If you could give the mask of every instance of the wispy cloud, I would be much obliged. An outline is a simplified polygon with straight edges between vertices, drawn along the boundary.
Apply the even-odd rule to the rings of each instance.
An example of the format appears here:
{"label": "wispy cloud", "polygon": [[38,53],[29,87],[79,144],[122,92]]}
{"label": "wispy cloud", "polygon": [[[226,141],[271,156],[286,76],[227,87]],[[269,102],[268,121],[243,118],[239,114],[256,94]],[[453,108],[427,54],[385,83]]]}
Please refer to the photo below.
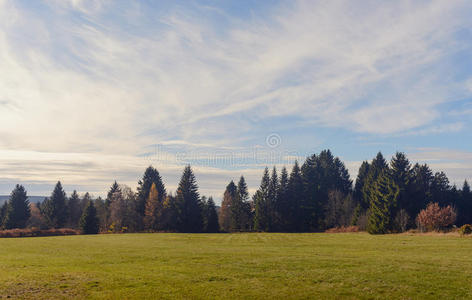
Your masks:
{"label": "wispy cloud", "polygon": [[[121,170],[127,174],[143,165],[132,162],[151,145],[178,145],[195,148],[246,149],[265,127],[269,131],[281,126],[270,120],[283,117],[296,117],[303,128],[339,128],[353,133],[393,135],[406,132],[425,135],[463,129],[459,123],[432,125],[444,113],[439,106],[471,95],[470,82],[453,75],[458,66],[449,61],[461,51],[472,50],[470,42],[459,37],[461,31],[470,31],[472,5],[469,1],[393,2],[379,4],[374,2],[355,3],[348,1],[326,2],[316,1],[284,2],[257,13],[256,17],[240,17],[224,9],[194,3],[166,5],[166,9],[144,2],[126,2],[69,0],[38,3],[0,1],[0,148],[6,151],[30,151],[24,157],[34,157],[38,153],[65,153],[64,161],[80,161],[79,157],[68,157],[66,153],[81,153],[89,164],[88,173],[102,172],[105,163],[124,164]],[[87,179],[86,167],[82,172],[69,178],[66,171],[60,173],[36,172],[29,180],[50,180],[49,176],[67,178],[89,184],[98,178]],[[224,172],[240,173],[216,168],[204,170],[207,179]],[[31,168],[41,169],[41,160],[31,160]],[[10,175],[22,173],[4,165]],[[100,177],[119,173],[108,170]],[[72,164],[68,169],[72,174],[77,166]]]}

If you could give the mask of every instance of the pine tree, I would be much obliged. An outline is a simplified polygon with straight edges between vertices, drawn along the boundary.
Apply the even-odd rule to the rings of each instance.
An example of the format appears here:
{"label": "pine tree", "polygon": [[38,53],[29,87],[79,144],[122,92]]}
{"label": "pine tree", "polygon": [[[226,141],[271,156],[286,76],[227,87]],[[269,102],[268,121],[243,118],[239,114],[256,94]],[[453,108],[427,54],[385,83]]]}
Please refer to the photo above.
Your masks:
{"label": "pine tree", "polygon": [[354,189],[354,195],[353,195],[355,200],[360,206],[363,210],[367,210],[369,206],[368,199],[363,198],[363,189],[368,177],[369,170],[370,164],[366,161],[364,161],[361,165],[359,169]]}
{"label": "pine tree", "polygon": [[52,194],[50,198],[45,199],[42,205],[41,211],[47,222],[48,226],[55,228],[60,228],[64,226],[68,218],[67,212],[66,199],[66,194],[63,189],[60,180],[56,185]]}
{"label": "pine tree", "polygon": [[204,207],[205,207],[204,212],[204,232],[211,233],[215,233],[219,232],[218,215],[217,216],[216,206],[212,197],[209,197],[208,201],[205,202]]}
{"label": "pine tree", "polygon": [[438,203],[440,206],[445,207],[449,205],[453,206],[454,204],[451,198],[452,187],[450,185],[448,178],[444,172],[437,172],[434,176],[431,185],[432,201]]}
{"label": "pine tree", "polygon": [[412,180],[410,186],[409,196],[412,200],[411,201],[412,205],[410,215],[412,217],[417,216],[420,211],[426,207],[428,203],[432,202],[432,195],[431,188],[434,176],[431,170],[427,164],[421,165],[420,166],[417,162],[412,169]]}
{"label": "pine tree", "polygon": [[412,179],[411,165],[405,154],[401,152],[397,152],[390,162],[391,177],[398,186],[400,190],[397,209],[400,210],[405,209],[408,214],[413,213],[413,206],[411,202],[411,197],[409,197],[410,184]]}
{"label": "pine tree", "polygon": [[197,185],[196,180],[190,165],[185,168],[181,178],[177,192],[176,200],[178,208],[178,230],[182,232],[201,232],[203,228],[202,207]]}
{"label": "pine tree", "polygon": [[268,168],[266,167],[263,174],[260,187],[253,197],[255,207],[254,228],[257,231],[269,231],[270,227],[269,206],[268,201],[269,203],[269,190],[270,180]]}
{"label": "pine tree", "polygon": [[235,231],[239,229],[238,222],[238,215],[237,217],[239,207],[237,202],[239,201],[238,191],[236,186],[232,180],[227,186],[224,194],[219,217],[219,222],[221,229],[227,232]]}
{"label": "pine tree", "polygon": [[162,203],[166,196],[166,190],[164,184],[160,175],[158,171],[154,167],[150,166],[145,170],[142,180],[138,181],[138,186],[137,209],[139,214],[144,217],[145,212],[145,208],[146,202],[149,196],[150,190],[153,183],[155,184],[157,189],[159,202]]}
{"label": "pine tree", "polygon": [[68,217],[69,215],[68,225],[72,228],[77,228],[79,224],[80,218],[82,214],[82,209],[80,203],[80,199],[78,194],[76,190],[74,190],[69,199],[68,204],[68,213],[69,211]]}
{"label": "pine tree", "polygon": [[288,187],[289,179],[287,170],[284,166],[281,171],[281,174],[278,186],[277,197],[275,207],[277,217],[276,222],[278,231],[286,231],[289,223],[290,202],[289,201]]}
{"label": "pine tree", "polygon": [[28,200],[27,193],[25,189],[22,185],[16,185],[10,196],[7,207],[4,222],[4,226],[6,229],[21,228],[25,228],[29,218],[31,214],[30,209],[30,204]]}
{"label": "pine tree", "polygon": [[89,201],[89,202],[84,211],[79,222],[80,228],[84,234],[97,234],[99,231],[99,220],[97,216],[97,212],[95,207],[93,203],[93,201]]}
{"label": "pine tree", "polygon": [[287,231],[295,232],[299,232],[303,231],[303,210],[304,186],[303,180],[300,168],[296,160],[292,169],[288,183],[288,198],[287,200],[289,204],[288,217],[288,224]]}
{"label": "pine tree", "polygon": [[149,230],[158,230],[159,228],[158,220],[158,216],[160,209],[160,205],[158,192],[155,183],[153,183],[150,190],[147,202],[146,201],[145,211],[145,215],[144,220],[145,228]]}
{"label": "pine tree", "polygon": [[[374,188],[375,183],[380,175],[384,172],[388,171],[388,166],[386,161],[381,152],[379,152],[376,157],[372,161],[369,167],[368,175],[362,190],[363,200],[369,202],[372,198],[371,194]],[[370,203],[367,204],[370,206]]]}
{"label": "pine tree", "polygon": [[267,207],[268,211],[268,231],[276,231],[278,226],[277,221],[278,218],[276,208],[278,196],[279,187],[279,183],[277,171],[274,165],[269,182]]}
{"label": "pine tree", "polygon": [[3,229],[4,227],[4,222],[6,215],[8,207],[8,201],[6,201],[1,205],[0,210],[0,229]]}
{"label": "pine tree", "polygon": [[252,220],[251,213],[251,205],[249,202],[249,194],[246,182],[244,176],[241,176],[237,186],[238,197],[239,203],[238,202],[239,208],[239,214],[238,218],[239,226],[240,230],[244,230],[245,231],[249,230],[252,226],[251,225]]}
{"label": "pine tree", "polygon": [[377,179],[373,185],[373,189],[370,193],[370,203],[368,225],[368,232],[372,234],[384,234],[393,230],[394,209],[396,208],[400,189],[390,177],[387,171],[385,171],[379,175]]}
{"label": "pine tree", "polygon": [[472,196],[471,189],[469,183],[465,179],[462,189],[458,198],[458,203],[457,207],[458,211],[458,215],[457,222],[459,226],[466,224],[471,224],[472,222]]}

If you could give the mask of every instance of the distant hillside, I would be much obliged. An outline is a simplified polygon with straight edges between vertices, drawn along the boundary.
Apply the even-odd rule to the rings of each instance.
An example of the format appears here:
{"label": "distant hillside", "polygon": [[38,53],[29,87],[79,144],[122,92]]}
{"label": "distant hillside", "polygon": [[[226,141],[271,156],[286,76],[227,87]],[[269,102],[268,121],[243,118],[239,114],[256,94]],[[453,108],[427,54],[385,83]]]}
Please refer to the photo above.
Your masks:
{"label": "distant hillside", "polygon": [[[28,196],[28,200],[32,203],[36,203],[44,200],[45,196]],[[10,196],[8,195],[0,195],[0,204],[2,204],[9,199]]]}

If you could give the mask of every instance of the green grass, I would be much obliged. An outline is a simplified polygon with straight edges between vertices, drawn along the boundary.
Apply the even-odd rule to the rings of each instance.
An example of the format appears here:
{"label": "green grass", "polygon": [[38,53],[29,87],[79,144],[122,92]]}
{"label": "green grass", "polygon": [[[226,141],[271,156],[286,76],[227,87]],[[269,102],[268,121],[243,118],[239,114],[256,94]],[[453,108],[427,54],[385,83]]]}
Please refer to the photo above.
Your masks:
{"label": "green grass", "polygon": [[136,234],[0,239],[0,293],[3,297],[44,299],[59,298],[108,298],[112,299],[137,298],[261,298],[265,299],[284,298],[419,298],[472,298],[472,239],[448,236],[419,236],[397,235],[373,236],[364,233],[352,234],[249,234]]}

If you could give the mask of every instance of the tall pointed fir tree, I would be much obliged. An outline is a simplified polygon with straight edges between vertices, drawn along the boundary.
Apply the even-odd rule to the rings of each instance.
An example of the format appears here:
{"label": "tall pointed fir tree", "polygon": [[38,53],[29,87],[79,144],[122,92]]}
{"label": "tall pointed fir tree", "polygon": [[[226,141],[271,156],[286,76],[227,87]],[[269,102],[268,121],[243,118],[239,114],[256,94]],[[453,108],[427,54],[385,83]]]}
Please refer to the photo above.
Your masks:
{"label": "tall pointed fir tree", "polygon": [[253,197],[255,207],[254,228],[257,231],[269,231],[270,227],[270,218],[269,203],[268,205],[269,199],[269,192],[270,178],[268,168],[266,167],[263,174],[260,187],[256,192]]}
{"label": "tall pointed fir tree", "polygon": [[27,224],[29,218],[31,214],[30,208],[30,204],[28,200],[27,193],[25,189],[22,185],[16,185],[15,189],[12,192],[8,201],[4,222],[4,226],[6,229],[21,228],[25,228]]}
{"label": "tall pointed fir tree", "polygon": [[377,156],[373,159],[369,167],[367,178],[364,185],[362,189],[363,201],[368,203],[370,208],[370,201],[372,198],[371,194],[373,190],[378,177],[384,172],[388,171],[388,165],[386,161],[381,152],[378,152]]}
{"label": "tall pointed fir tree", "polygon": [[78,228],[80,219],[82,214],[82,209],[80,203],[80,198],[76,190],[74,190],[70,197],[68,201],[68,220],[67,225],[71,228]]}
{"label": "tall pointed fir tree", "polygon": [[159,229],[159,213],[161,208],[161,204],[159,200],[159,195],[155,183],[153,183],[151,187],[147,201],[146,200],[144,221],[145,229],[155,231]]}
{"label": "tall pointed fir tree", "polygon": [[469,184],[466,179],[463,184],[462,190],[461,190],[457,207],[456,207],[458,211],[457,224],[460,226],[466,224],[471,224],[472,222],[472,194],[471,189]]}
{"label": "tall pointed fir tree", "polygon": [[412,218],[417,216],[420,211],[426,207],[428,203],[432,202],[432,195],[431,188],[434,176],[432,171],[427,164],[421,165],[416,163],[412,169],[412,178],[410,186],[409,197],[411,197],[411,201],[412,205],[411,209],[411,213]]}
{"label": "tall pointed fir tree", "polygon": [[369,204],[367,199],[364,199],[363,194],[363,189],[368,177],[369,170],[370,164],[366,161],[364,161],[361,165],[358,172],[357,178],[355,184],[353,196],[357,204],[361,206],[363,210],[367,210]]}
{"label": "tall pointed fir tree", "polygon": [[224,232],[229,232],[233,230],[233,207],[235,200],[237,196],[237,187],[232,180],[227,186],[223,195],[223,199],[221,205],[219,217],[219,221],[220,227]]}
{"label": "tall pointed fir tree", "polygon": [[185,168],[178,187],[176,198],[178,209],[178,229],[182,232],[201,232],[203,228],[202,207],[195,176],[189,164]]}
{"label": "tall pointed fir tree", "polygon": [[97,215],[97,211],[93,203],[93,201],[89,201],[87,206],[86,206],[82,215],[80,219],[79,226],[83,233],[86,234],[97,234],[99,231],[99,220]]}
{"label": "tall pointed fir tree", "polygon": [[239,201],[239,226],[240,230],[247,231],[251,229],[252,225],[252,221],[253,219],[251,213],[251,205],[249,202],[249,194],[247,185],[244,176],[241,176],[239,180],[237,185],[237,189]]}
{"label": "tall pointed fir tree", "polygon": [[409,197],[410,185],[412,177],[411,165],[405,154],[401,152],[397,152],[390,162],[390,170],[392,178],[398,186],[400,190],[397,209],[398,211],[402,209],[406,211],[409,217],[413,212],[413,205],[411,201],[411,197]]}
{"label": "tall pointed fir tree", "polygon": [[5,201],[0,207],[0,229],[3,229],[4,227],[4,221],[5,219],[8,206],[8,201]]}
{"label": "tall pointed fir tree", "polygon": [[287,231],[295,232],[299,232],[303,231],[303,209],[304,185],[302,176],[301,171],[299,165],[296,160],[292,169],[288,183],[288,197],[289,209],[287,215],[288,220],[287,221],[288,224]]}
{"label": "tall pointed fir tree", "polygon": [[158,171],[154,167],[150,166],[145,170],[145,172],[142,179],[138,183],[137,209],[138,212],[143,218],[145,213],[145,207],[147,199],[148,199],[150,190],[153,183],[155,184],[159,196],[159,202],[162,203],[166,197],[166,190],[164,184],[160,175]]}
{"label": "tall pointed fir tree", "polygon": [[277,217],[276,222],[277,225],[276,230],[279,231],[287,231],[289,223],[288,222],[289,218],[290,206],[288,190],[288,186],[289,180],[287,169],[283,166],[281,173],[278,186],[277,197],[275,207]]}
{"label": "tall pointed fir tree", "polygon": [[55,228],[60,228],[64,226],[68,218],[67,212],[66,199],[66,194],[63,189],[61,182],[59,181],[56,185],[50,197],[43,202],[41,210],[43,215],[46,220],[48,226]]}
{"label": "tall pointed fir tree", "polygon": [[267,208],[268,206],[268,218],[269,216],[268,225],[268,231],[276,231],[278,226],[277,222],[278,218],[276,207],[277,203],[278,196],[279,186],[278,174],[275,165],[272,170],[270,180],[269,182]]}
{"label": "tall pointed fir tree", "polygon": [[215,233],[219,232],[219,230],[218,215],[216,210],[216,206],[212,197],[208,197],[210,198],[208,200],[204,202],[204,211],[203,209],[204,218],[203,216],[204,222],[203,231],[209,233]]}
{"label": "tall pointed fir tree", "polygon": [[388,173],[385,169],[377,178],[369,195],[370,197],[370,205],[367,231],[372,234],[384,234],[390,232],[394,229],[394,218],[393,214],[397,204],[400,190]]}

